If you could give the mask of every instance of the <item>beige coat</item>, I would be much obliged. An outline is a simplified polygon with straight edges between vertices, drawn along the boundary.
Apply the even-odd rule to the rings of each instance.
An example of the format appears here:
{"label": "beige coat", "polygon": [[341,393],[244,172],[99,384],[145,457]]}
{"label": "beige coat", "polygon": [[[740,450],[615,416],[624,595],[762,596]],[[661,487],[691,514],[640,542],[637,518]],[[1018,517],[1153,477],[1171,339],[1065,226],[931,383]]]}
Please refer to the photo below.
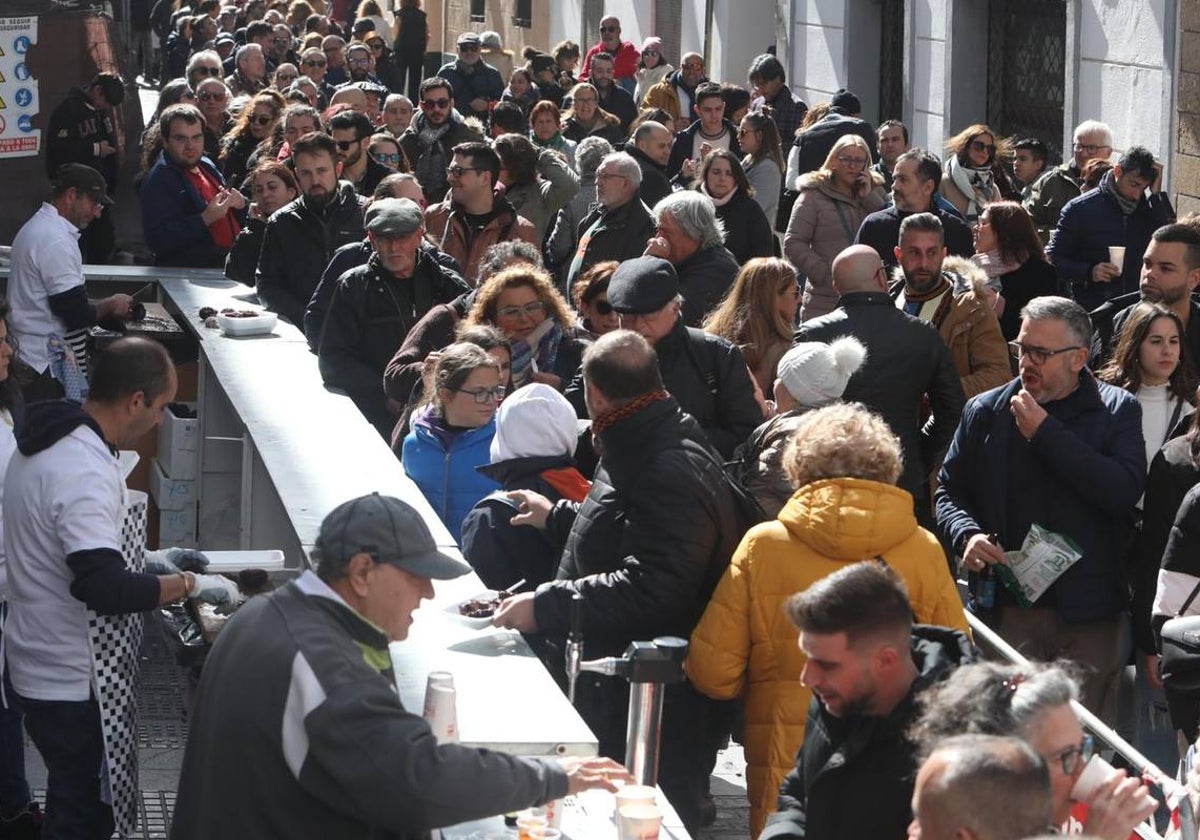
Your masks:
{"label": "beige coat", "polygon": [[805,279],[801,316],[802,322],[830,312],[836,307],[838,296],[832,285],[832,260],[843,250],[851,245],[864,218],[884,205],[881,175],[871,173],[875,188],[863,198],[852,199],[833,189],[827,176],[818,171],[801,176],[797,183],[799,195],[795,202],[784,239],[784,253],[787,259]]}

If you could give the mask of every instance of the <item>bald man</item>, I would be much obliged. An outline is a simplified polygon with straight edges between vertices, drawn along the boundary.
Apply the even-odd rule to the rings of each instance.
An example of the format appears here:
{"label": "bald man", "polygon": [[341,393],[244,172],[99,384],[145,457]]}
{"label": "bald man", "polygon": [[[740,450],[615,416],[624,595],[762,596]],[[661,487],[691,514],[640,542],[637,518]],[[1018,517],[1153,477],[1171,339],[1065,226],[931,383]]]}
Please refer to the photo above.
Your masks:
{"label": "bald man", "polygon": [[[842,399],[860,402],[881,415],[899,438],[904,452],[904,470],[898,485],[913,495],[916,515],[922,527],[934,528],[929,490],[930,472],[938,465],[956,429],[965,399],[956,368],[944,342],[932,326],[898,310],[887,292],[887,275],[878,254],[871,246],[854,245],[841,252],[833,262],[833,283],[841,298],[835,311],[804,323],[796,333],[796,342],[817,341],[828,343],[844,334],[856,337],[868,348],[866,362],[851,378]],[[922,424],[926,399],[932,416]]]}
{"label": "bald man", "polygon": [[914,817],[908,831],[909,837],[924,840],[1021,840],[1047,831],[1053,820],[1053,800],[1048,769],[1043,759],[1024,742],[1016,738],[981,735],[965,735],[942,741],[921,767],[916,780],[912,804]]}

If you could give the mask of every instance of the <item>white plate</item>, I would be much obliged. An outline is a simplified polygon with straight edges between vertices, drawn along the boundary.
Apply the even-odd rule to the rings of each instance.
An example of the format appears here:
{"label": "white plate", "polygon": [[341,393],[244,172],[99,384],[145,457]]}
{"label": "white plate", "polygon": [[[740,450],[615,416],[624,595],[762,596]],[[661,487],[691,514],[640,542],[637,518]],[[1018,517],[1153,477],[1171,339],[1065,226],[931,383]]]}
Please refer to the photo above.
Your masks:
{"label": "white plate", "polygon": [[256,317],[236,318],[217,313],[217,321],[222,333],[228,336],[243,336],[270,333],[277,324],[277,313],[263,311]]}
{"label": "white plate", "polygon": [[205,551],[201,552],[209,559],[209,565],[207,569],[208,573],[233,573],[246,569],[262,569],[268,571],[277,571],[285,568],[285,557],[283,552],[279,550],[257,550],[253,551]]}
{"label": "white plate", "polygon": [[449,606],[443,610],[460,623],[476,629],[480,629],[492,626],[492,617],[474,618],[461,614],[459,610],[460,605],[469,601],[485,599],[495,599],[499,593],[494,590],[486,590]]}

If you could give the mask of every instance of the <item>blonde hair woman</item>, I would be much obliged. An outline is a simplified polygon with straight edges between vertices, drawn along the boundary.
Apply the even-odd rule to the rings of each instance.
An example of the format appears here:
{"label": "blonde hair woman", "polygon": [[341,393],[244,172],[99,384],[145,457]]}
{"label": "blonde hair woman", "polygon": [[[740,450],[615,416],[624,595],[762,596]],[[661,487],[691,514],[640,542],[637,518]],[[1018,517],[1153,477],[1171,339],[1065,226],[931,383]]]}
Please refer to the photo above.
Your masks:
{"label": "blonde hair woman", "polygon": [[835,143],[821,168],[800,177],[795,184],[798,192],[784,239],[784,252],[787,259],[805,279],[801,317],[802,321],[826,314],[835,308],[838,295],[832,287],[832,262],[835,256],[853,243],[859,227],[866,215],[884,206],[883,178],[869,169],[872,159],[871,151],[865,140],[856,135],[845,135]]}

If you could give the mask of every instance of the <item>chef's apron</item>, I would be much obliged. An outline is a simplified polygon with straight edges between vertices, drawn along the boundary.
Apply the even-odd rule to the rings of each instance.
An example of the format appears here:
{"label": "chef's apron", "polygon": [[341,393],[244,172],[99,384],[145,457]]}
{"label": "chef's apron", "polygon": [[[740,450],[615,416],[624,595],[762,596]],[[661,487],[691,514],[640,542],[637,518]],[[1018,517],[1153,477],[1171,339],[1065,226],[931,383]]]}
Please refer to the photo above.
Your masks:
{"label": "chef's apron", "polygon": [[[138,680],[144,621],[142,613],[103,616],[87,609],[89,645],[92,661],[92,689],[98,703],[104,747],[105,763],[102,781],[102,800],[112,805],[116,830],[122,838],[130,835],[137,829],[139,792],[136,737]],[[121,530],[121,552],[130,571],[143,572],[146,531],[147,495],[139,491],[127,491]]]}

